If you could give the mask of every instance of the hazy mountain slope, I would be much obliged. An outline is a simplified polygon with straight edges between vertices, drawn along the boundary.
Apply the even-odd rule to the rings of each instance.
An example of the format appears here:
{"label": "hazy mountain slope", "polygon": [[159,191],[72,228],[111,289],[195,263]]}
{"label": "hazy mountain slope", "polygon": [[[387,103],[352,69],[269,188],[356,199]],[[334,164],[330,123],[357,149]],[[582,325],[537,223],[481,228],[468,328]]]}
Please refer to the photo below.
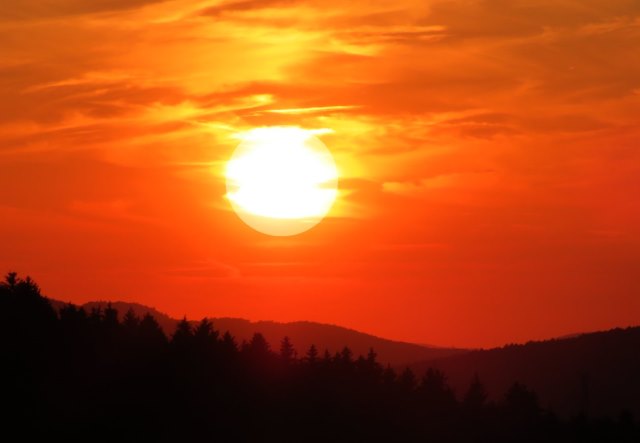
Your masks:
{"label": "hazy mountain slope", "polygon": [[537,391],[543,406],[548,406],[560,414],[573,415],[583,410],[590,414],[616,416],[624,409],[631,410],[636,416],[640,416],[640,327],[635,327],[578,335],[574,337],[509,346],[488,350],[478,350],[441,359],[416,363],[409,366],[418,374],[422,374],[428,367],[437,367],[445,372],[451,384],[460,395],[465,391],[473,374],[477,373],[493,398],[503,395],[510,384],[517,380]]}
{"label": "hazy mountain slope", "polygon": [[430,359],[452,355],[462,351],[456,349],[428,347],[409,343],[389,340],[338,326],[309,322],[300,322],[282,323],[263,321],[253,323],[246,320],[223,318],[213,320],[221,330],[229,330],[240,339],[249,339],[255,331],[262,332],[275,349],[279,348],[280,341],[285,335],[289,336],[297,350],[300,354],[304,354],[311,345],[315,344],[321,353],[326,349],[333,353],[340,350],[346,345],[357,355],[368,353],[370,348],[374,349],[381,362],[388,362],[392,364],[405,364],[414,360],[417,355],[426,356]]}
{"label": "hazy mountain slope", "polygon": [[[300,356],[304,355],[311,344],[315,344],[320,354],[324,353],[325,349],[332,353],[339,351],[346,345],[353,351],[355,356],[368,354],[370,348],[374,348],[380,362],[400,365],[415,361],[441,358],[466,351],[457,349],[430,347],[409,343],[389,340],[342,327],[338,326],[304,321],[287,323],[281,323],[269,321],[250,322],[244,319],[211,317],[214,327],[222,333],[228,331],[235,337],[239,344],[244,340],[249,340],[256,331],[262,333],[276,352],[279,348],[281,339],[285,336],[289,337]],[[167,335],[172,335],[178,320],[170,317],[154,309],[137,303],[119,302],[111,302],[112,306],[119,311],[121,317],[130,308],[139,315],[143,315],[148,312],[155,317]],[[88,312],[94,307],[104,307],[108,302],[88,302],[83,306]],[[51,301],[58,308],[65,304],[58,301]]]}

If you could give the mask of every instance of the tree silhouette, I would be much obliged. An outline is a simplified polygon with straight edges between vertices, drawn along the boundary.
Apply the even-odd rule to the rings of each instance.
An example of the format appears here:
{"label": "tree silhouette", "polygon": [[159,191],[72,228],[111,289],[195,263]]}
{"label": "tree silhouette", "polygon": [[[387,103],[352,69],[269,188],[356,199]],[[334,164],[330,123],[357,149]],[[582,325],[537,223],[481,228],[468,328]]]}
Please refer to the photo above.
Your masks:
{"label": "tree silhouette", "polygon": [[15,292],[19,280],[17,276],[17,272],[8,272],[5,277],[5,281],[1,283],[0,284],[0,288],[6,288],[10,293]]}
{"label": "tree silhouette", "polygon": [[365,373],[368,378],[373,382],[378,382],[382,375],[383,371],[382,366],[378,363],[377,358],[377,353],[371,347],[366,358]]}
{"label": "tree silhouette", "polygon": [[269,344],[261,333],[254,333],[252,338],[248,345],[248,351],[256,355],[268,355],[270,352],[270,346]]}
{"label": "tree silhouette", "polygon": [[338,361],[339,361],[346,366],[350,365],[352,362],[353,354],[351,350],[347,347],[345,346],[340,353],[338,357]]}
{"label": "tree silhouette", "polygon": [[175,344],[190,343],[193,334],[191,325],[185,316],[181,321],[177,324],[176,329],[172,337],[172,342]]}
{"label": "tree silhouette", "polygon": [[488,396],[486,390],[484,386],[480,380],[477,373],[476,373],[471,381],[470,385],[467,391],[464,396],[463,401],[463,405],[468,409],[473,411],[477,411],[483,408]]}
{"label": "tree silhouette", "polygon": [[111,330],[115,329],[119,326],[118,311],[112,307],[111,303],[108,303],[103,313],[104,318],[103,319],[103,326],[107,329],[111,329]]}
{"label": "tree silhouette", "polygon": [[487,404],[487,392],[476,373],[459,405],[444,373],[430,367],[418,383],[414,372],[408,367],[399,376],[389,364],[383,369],[374,350],[356,357],[347,346],[333,355],[326,349],[321,359],[315,346],[311,345],[304,358],[297,360],[290,339],[283,337],[278,355],[272,352],[265,337],[257,332],[240,350],[228,330],[222,337],[206,317],[194,327],[186,318],[178,322],[170,341],[150,313],[140,318],[131,309],[118,321],[118,313],[110,304],[92,309],[90,313],[69,303],[55,311],[33,281],[10,272],[0,284],[0,344],[3,373],[0,384],[4,404],[3,431],[29,439],[32,433],[57,438],[110,441],[133,439],[161,441],[214,438],[224,441],[373,441],[496,442],[640,442],[640,426],[630,414],[607,420],[582,416],[572,420],[562,420],[541,408],[535,393],[519,383],[512,384],[502,400]]}
{"label": "tree silhouette", "polygon": [[383,379],[384,385],[388,386],[392,386],[396,381],[397,377],[396,371],[392,368],[390,364],[388,364],[384,371],[383,375]]}
{"label": "tree silhouette", "polygon": [[293,359],[295,354],[295,350],[289,338],[290,337],[285,336],[281,342],[280,351],[279,355],[281,360],[286,364],[290,364]]}
{"label": "tree silhouette", "polygon": [[60,324],[71,330],[76,330],[82,327],[87,320],[86,311],[82,308],[80,308],[70,303],[60,308],[59,313]]}
{"label": "tree silhouette", "polygon": [[318,351],[315,345],[313,343],[308,350],[306,354],[305,359],[311,366],[313,366],[317,363],[318,359]]}
{"label": "tree silhouette", "polygon": [[540,412],[540,408],[536,394],[521,383],[516,382],[510,387],[505,396],[506,400],[506,405],[512,413],[520,417],[536,417]]}
{"label": "tree silhouette", "polygon": [[238,351],[238,346],[234,337],[230,333],[229,331],[226,331],[222,338],[221,347],[226,356],[229,357],[235,355]]}
{"label": "tree silhouette", "polygon": [[139,333],[141,340],[145,347],[150,347],[155,349],[160,348],[167,344],[167,339],[158,323],[152,315],[147,312],[139,323]]}
{"label": "tree silhouette", "polygon": [[29,277],[23,279],[19,278],[16,272],[9,272],[5,277],[5,281],[0,283],[0,294],[2,298],[2,306],[4,315],[10,317],[3,320],[10,322],[15,327],[20,327],[23,319],[31,322],[31,327],[35,333],[41,333],[40,327],[50,327],[56,319],[56,315],[49,302],[46,298],[42,297],[39,286]]}
{"label": "tree silhouette", "polygon": [[203,318],[195,329],[193,333],[194,340],[197,345],[204,349],[211,349],[216,346],[219,333],[213,329],[213,325],[207,318]]}
{"label": "tree silhouette", "polygon": [[399,380],[400,386],[403,390],[408,392],[413,391],[416,387],[417,382],[416,377],[412,370],[408,366],[402,373]]}
{"label": "tree silhouette", "polygon": [[132,334],[136,333],[140,323],[140,320],[131,307],[129,308],[125,314],[122,321],[122,325],[128,333]]}
{"label": "tree silhouette", "polygon": [[448,410],[455,407],[456,402],[454,393],[448,385],[444,374],[440,371],[433,368],[429,368],[423,377],[420,384],[418,391],[424,400],[430,411],[437,411]]}

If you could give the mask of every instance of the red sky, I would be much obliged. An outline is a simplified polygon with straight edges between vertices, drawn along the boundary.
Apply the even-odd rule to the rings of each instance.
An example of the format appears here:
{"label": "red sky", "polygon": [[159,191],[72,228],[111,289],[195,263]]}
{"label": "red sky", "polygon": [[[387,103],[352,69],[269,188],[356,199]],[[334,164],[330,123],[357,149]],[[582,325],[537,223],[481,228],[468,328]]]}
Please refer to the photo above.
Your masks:
{"label": "red sky", "polygon": [[[640,3],[634,0],[285,1],[21,0],[0,5],[0,270],[31,274],[51,297],[78,302],[100,299],[138,301],[176,316],[232,316],[283,321],[308,320],[337,324],[395,339],[455,346],[489,346],[640,323]],[[326,220],[308,233],[289,238],[271,238],[251,230],[236,217],[226,200],[223,167],[237,143],[234,133],[272,124],[327,130],[321,137],[333,153],[341,175],[339,199]]]}

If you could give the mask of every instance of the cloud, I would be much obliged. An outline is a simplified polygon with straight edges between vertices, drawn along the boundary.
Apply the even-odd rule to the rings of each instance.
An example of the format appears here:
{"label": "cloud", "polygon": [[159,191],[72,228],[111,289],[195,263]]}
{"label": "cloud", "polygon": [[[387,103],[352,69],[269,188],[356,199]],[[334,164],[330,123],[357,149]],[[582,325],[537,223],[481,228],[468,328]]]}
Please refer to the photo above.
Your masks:
{"label": "cloud", "polygon": [[0,20],[32,20],[36,19],[58,17],[114,11],[119,11],[136,8],[146,5],[163,2],[167,0],[94,0],[90,1],[76,0],[56,0],[52,1],[30,0],[17,0],[12,2],[4,2],[0,7]]}
{"label": "cloud", "polygon": [[212,16],[214,17],[229,13],[251,11],[272,8],[289,6],[299,4],[300,0],[245,0],[243,1],[227,1],[201,10],[198,14],[205,16]]}
{"label": "cloud", "polygon": [[495,175],[490,171],[485,172],[440,174],[436,176],[409,181],[392,181],[383,183],[382,188],[385,192],[408,195],[418,196],[423,193],[427,193],[431,191],[437,191],[441,189],[449,189],[454,188],[471,190],[477,192],[484,188],[494,186],[497,182]]}
{"label": "cloud", "polygon": [[261,112],[280,114],[292,114],[296,115],[303,114],[310,114],[321,113],[325,115],[329,113],[346,111],[347,110],[352,110],[358,108],[358,106],[352,105],[335,105],[331,106],[324,106],[306,107],[300,108],[278,109],[268,109]]}

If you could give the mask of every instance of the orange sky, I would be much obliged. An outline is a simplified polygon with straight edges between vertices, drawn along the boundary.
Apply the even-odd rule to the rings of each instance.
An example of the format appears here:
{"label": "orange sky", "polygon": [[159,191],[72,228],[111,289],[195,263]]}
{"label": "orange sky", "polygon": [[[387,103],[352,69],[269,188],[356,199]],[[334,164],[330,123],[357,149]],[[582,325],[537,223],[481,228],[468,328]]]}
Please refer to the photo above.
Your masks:
{"label": "orange sky", "polygon": [[[334,323],[391,338],[444,345],[487,346],[640,323],[640,4],[635,0],[554,0],[286,1],[20,0],[0,5],[0,270],[31,274],[51,297],[78,302],[99,299],[139,301],[177,316],[237,316],[251,319],[306,320]],[[237,132],[268,125],[292,125],[326,132],[320,137],[332,151],[341,174],[340,197],[326,221],[307,233],[292,238],[270,238],[243,225],[224,198],[223,166],[235,148]]]}

